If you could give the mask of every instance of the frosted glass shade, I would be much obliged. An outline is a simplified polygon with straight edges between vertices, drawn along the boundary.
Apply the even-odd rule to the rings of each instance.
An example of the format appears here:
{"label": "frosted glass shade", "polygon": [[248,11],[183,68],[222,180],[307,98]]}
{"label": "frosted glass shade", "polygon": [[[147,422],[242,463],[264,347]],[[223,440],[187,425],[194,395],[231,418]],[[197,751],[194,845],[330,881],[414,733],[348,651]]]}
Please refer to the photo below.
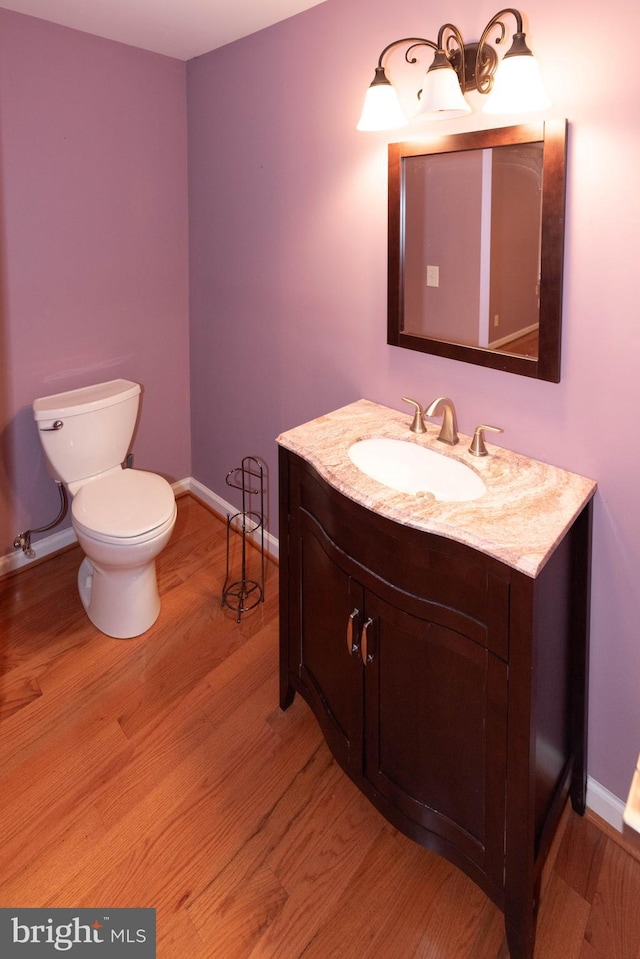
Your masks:
{"label": "frosted glass shade", "polygon": [[391,84],[387,82],[375,82],[367,89],[361,116],[357,126],[358,131],[374,131],[398,128],[407,124],[408,120],[401,108],[396,92]]}
{"label": "frosted glass shade", "polygon": [[483,112],[490,114],[503,114],[529,112],[549,107],[551,103],[544,89],[537,61],[532,55],[518,55],[516,56],[505,56],[499,65],[495,75],[493,87],[483,107]]}
{"label": "frosted glass shade", "polygon": [[416,119],[449,119],[462,116],[471,112],[471,108],[464,97],[455,70],[450,66],[431,69],[427,72],[421,96],[421,106]]}

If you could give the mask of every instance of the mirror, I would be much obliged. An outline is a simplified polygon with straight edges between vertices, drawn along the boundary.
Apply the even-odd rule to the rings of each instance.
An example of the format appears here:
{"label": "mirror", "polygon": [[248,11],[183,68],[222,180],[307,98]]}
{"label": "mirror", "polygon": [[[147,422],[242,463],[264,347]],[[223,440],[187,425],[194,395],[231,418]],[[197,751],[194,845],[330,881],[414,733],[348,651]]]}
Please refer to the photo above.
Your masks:
{"label": "mirror", "polygon": [[388,344],[394,345],[554,382],[560,382],[560,362],[566,159],[566,120],[557,120],[442,137],[429,142],[392,143],[389,148]]}

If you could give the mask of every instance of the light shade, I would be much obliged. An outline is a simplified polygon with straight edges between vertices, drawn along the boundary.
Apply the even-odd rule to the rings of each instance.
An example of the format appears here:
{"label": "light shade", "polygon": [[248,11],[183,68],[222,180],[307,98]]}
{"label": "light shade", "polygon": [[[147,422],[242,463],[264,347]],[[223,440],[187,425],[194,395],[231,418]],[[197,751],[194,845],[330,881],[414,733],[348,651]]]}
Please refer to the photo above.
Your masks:
{"label": "light shade", "polygon": [[449,119],[465,115],[471,112],[471,108],[465,99],[462,92],[456,71],[452,67],[443,51],[439,49],[434,58],[434,62],[427,72],[420,99],[421,106],[416,119]]}
{"label": "light shade", "polygon": [[386,77],[384,69],[377,67],[374,78],[366,93],[361,116],[357,126],[358,131],[374,131],[398,128],[407,124],[408,119],[402,110],[395,90]]}
{"label": "light shade", "polygon": [[544,89],[538,64],[534,56],[530,54],[509,56],[508,53],[500,63],[495,75],[493,87],[483,107],[483,112],[490,114],[508,114],[534,111],[547,108],[551,103]]}

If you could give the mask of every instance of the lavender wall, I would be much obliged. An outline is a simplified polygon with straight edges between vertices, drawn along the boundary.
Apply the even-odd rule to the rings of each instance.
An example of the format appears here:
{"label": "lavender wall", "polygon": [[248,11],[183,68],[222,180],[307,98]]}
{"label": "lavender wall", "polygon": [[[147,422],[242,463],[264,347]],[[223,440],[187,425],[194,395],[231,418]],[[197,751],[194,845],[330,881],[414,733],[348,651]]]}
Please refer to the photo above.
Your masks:
{"label": "lavender wall", "polygon": [[[473,39],[496,9],[495,4],[448,0],[426,7],[422,0],[329,0],[304,14],[188,64],[189,105],[193,476],[225,497],[224,473],[249,452],[270,463],[271,527],[275,533],[276,435],[284,429],[362,396],[399,408],[406,393],[427,402],[442,392],[454,397],[465,433],[482,421],[504,426],[503,445],[599,480],[595,514],[590,757],[590,775],[619,797],[625,797],[640,745],[640,503],[637,495],[640,328],[637,305],[637,252],[640,246],[640,128],[637,123],[637,83],[631,58],[619,57],[609,70],[596,69],[602,58],[602,11],[594,2],[558,4],[550,0],[528,0],[529,38],[543,65],[554,114],[571,120],[562,383],[550,384],[386,347],[386,136],[355,132],[362,97],[381,49],[395,36],[433,35],[440,23],[452,19]],[[630,37],[640,29],[639,9],[614,1],[611,22],[617,11]],[[447,133],[505,123],[477,115],[447,124]]]}
{"label": "lavender wall", "polygon": [[0,554],[9,553],[16,532],[52,520],[58,505],[57,489],[46,473],[30,407],[35,397],[118,377],[134,379],[145,388],[140,424],[134,447],[136,466],[158,471],[174,481],[190,474],[188,334],[188,258],[186,124],[186,64],[0,9],[0,200],[1,204],[0,423]]}

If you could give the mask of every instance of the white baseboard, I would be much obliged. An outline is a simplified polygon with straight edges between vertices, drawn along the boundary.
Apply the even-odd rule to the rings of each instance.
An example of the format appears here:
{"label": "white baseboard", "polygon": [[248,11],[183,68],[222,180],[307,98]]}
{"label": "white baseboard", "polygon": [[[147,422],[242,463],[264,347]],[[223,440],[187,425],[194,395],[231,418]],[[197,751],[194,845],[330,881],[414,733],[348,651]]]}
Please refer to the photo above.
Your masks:
{"label": "white baseboard", "polygon": [[77,542],[74,530],[70,527],[51,534],[32,544],[35,555],[32,559],[28,557],[18,548],[13,552],[0,557],[0,576],[13,572],[31,565],[36,561],[53,554],[68,546]]}
{"label": "white baseboard", "polygon": [[625,807],[625,803],[595,780],[588,776],[587,783],[587,807],[616,830],[622,833],[623,829],[623,815]]}
{"label": "white baseboard", "polygon": [[185,478],[183,479],[172,483],[172,488],[176,496],[180,495],[191,490],[191,485],[193,481],[191,478]]}
{"label": "white baseboard", "polygon": [[[36,555],[32,558],[28,557],[19,549],[0,557],[0,576],[25,568],[77,542],[74,530],[70,527],[51,534],[33,543],[32,547]],[[188,477],[171,484],[176,496],[189,491],[223,517],[237,513],[237,508],[223,499],[193,478]],[[279,540],[265,530],[265,548],[270,557],[277,561],[279,554]]]}
{"label": "white baseboard", "polygon": [[495,349],[507,345],[511,342],[519,339],[524,336],[531,334],[539,329],[539,325],[537,322],[515,332],[513,332],[503,337],[491,341],[487,344],[489,349]]}

